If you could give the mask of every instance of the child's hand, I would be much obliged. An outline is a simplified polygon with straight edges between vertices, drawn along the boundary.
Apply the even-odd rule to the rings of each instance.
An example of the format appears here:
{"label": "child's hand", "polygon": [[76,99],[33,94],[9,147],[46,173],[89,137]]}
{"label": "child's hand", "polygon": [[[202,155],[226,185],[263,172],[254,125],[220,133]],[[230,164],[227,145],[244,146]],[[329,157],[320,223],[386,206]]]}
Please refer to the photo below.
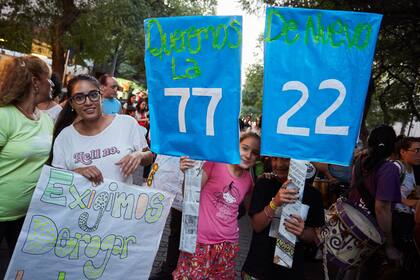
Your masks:
{"label": "child's hand", "polygon": [[180,168],[183,173],[185,173],[186,170],[190,168],[193,168],[195,164],[195,161],[190,159],[186,156],[182,156],[180,159]]}
{"label": "child's hand", "polygon": [[288,180],[284,182],[282,186],[277,193],[273,200],[273,201],[277,207],[278,207],[286,203],[292,203],[296,202],[299,197],[297,189],[286,189],[287,185],[292,181]]}
{"label": "child's hand", "polygon": [[277,175],[271,172],[265,172],[258,177],[259,178],[261,178],[271,180],[273,178],[279,177]]}
{"label": "child's hand", "polygon": [[300,216],[296,215],[291,215],[290,218],[286,219],[284,224],[287,231],[291,232],[292,233],[298,237],[302,236],[304,229],[304,222],[303,220]]}

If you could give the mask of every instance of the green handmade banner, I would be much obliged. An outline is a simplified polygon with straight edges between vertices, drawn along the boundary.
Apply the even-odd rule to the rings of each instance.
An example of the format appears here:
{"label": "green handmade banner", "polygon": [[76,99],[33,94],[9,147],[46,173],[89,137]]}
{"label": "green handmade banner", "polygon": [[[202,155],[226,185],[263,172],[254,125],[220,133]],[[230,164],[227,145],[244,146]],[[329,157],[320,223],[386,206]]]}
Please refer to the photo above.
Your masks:
{"label": "green handmade banner", "polygon": [[36,279],[148,279],[159,244],[167,216],[173,200],[171,195],[163,191],[130,185],[105,179],[101,185],[94,186],[82,176],[72,172],[44,166],[36,188],[5,279],[21,280]]}

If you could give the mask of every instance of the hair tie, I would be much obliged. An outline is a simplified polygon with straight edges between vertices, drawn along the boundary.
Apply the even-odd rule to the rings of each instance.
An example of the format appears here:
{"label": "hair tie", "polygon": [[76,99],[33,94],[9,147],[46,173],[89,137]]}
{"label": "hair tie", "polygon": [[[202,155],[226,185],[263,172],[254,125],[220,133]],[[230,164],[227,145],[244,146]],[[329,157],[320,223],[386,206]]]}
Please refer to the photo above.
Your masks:
{"label": "hair tie", "polygon": [[25,67],[26,65],[26,63],[22,60],[20,60],[20,65],[21,67]]}

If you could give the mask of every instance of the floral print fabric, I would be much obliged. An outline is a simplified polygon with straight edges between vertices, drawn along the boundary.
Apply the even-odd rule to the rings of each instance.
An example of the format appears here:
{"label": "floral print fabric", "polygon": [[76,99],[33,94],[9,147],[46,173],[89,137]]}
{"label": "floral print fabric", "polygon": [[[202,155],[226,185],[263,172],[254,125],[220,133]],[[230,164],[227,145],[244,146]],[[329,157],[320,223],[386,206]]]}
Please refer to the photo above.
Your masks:
{"label": "floral print fabric", "polygon": [[222,242],[223,243],[209,244],[198,243],[194,254],[182,252],[180,254],[177,267],[173,274],[174,279],[179,280],[231,280],[235,279],[235,259],[238,253],[239,249],[238,243]]}

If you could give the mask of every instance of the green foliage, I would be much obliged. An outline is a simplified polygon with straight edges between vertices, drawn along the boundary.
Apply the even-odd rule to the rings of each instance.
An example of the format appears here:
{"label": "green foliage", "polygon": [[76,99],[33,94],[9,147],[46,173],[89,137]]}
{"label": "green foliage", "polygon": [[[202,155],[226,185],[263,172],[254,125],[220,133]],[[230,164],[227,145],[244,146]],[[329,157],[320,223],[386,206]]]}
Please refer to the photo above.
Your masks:
{"label": "green foliage", "polygon": [[392,124],[397,121],[406,122],[412,118],[420,122],[420,93],[419,89],[420,71],[420,37],[417,32],[420,28],[420,2],[416,0],[395,1],[391,0],[375,0],[371,1],[353,0],[265,0],[239,0],[243,7],[250,12],[258,11],[267,5],[314,8],[322,9],[343,10],[378,13],[384,15],[378,40],[372,74],[376,90],[370,97],[370,106],[367,110],[366,126],[372,127],[380,123]]}
{"label": "green foliage", "polygon": [[193,0],[189,1],[181,0],[172,0],[167,2],[170,13],[168,15],[174,15],[179,16],[186,15],[184,16],[193,15],[214,15],[216,12],[217,0]]}
{"label": "green foliage", "polygon": [[[151,14],[152,7],[146,1],[120,0],[110,0],[108,1],[100,1],[90,12],[82,14],[79,18],[72,26],[69,32],[64,35],[63,42],[66,47],[74,49],[76,63],[81,64],[87,59],[93,60],[97,64],[112,64],[114,58],[116,55],[119,65],[128,63],[132,69],[136,69],[138,65],[127,62],[131,60],[137,63],[140,63],[133,54],[133,48],[138,52],[144,44],[143,25],[143,20]],[[125,71],[131,75],[135,75],[136,71]],[[123,66],[123,70],[128,70],[127,66]]]}
{"label": "green foliage", "polygon": [[66,45],[80,46],[78,53],[78,63],[82,63],[86,59],[92,59],[98,64],[104,65],[108,72],[112,72],[114,66],[115,74],[122,77],[145,82],[144,49],[144,34],[143,23],[146,18],[153,17],[174,16],[188,14],[200,14],[214,10],[215,1],[211,0],[195,1],[195,5],[189,1],[170,1],[166,4],[162,1],[111,0],[99,2],[93,11],[82,15],[78,21],[72,27],[72,31],[67,35]]}
{"label": "green foliage", "polygon": [[[32,1],[18,0],[14,1],[8,0],[0,0],[0,37],[7,41],[0,44],[8,49],[17,50],[28,53],[31,49],[31,42],[33,38],[48,42],[53,46],[58,43],[62,50],[71,49],[73,63],[83,65],[88,60],[100,65],[108,72],[115,70],[115,74],[126,78],[139,80],[144,82],[145,78],[144,61],[144,37],[143,22],[145,18],[184,15],[214,14],[217,0],[197,0],[193,1],[181,0],[168,1],[160,0],[149,0],[145,1],[133,0],[43,0]],[[52,36],[57,27],[59,27],[58,37]]]}
{"label": "green foliage", "polygon": [[32,39],[34,30],[32,30],[32,18],[35,14],[36,11],[29,9],[29,5],[28,1],[22,0],[13,1],[7,0],[0,0],[0,37],[2,40],[0,46],[9,49],[21,52],[29,53],[31,50]]}
{"label": "green foliage", "polygon": [[[145,83],[144,46],[144,32],[143,25],[144,19],[152,17],[157,17],[213,13],[216,4],[216,0],[186,1],[177,0],[175,1],[147,1],[125,0],[110,0],[99,3],[94,12],[87,14],[81,18],[79,23],[73,27],[74,32],[69,36],[70,42],[74,42],[75,38],[79,33],[80,39],[83,44],[84,49],[79,51],[80,56],[80,60],[89,58],[100,64],[106,65],[110,68],[115,65],[115,74],[122,77],[139,81]],[[95,34],[88,33],[83,35],[83,30],[95,30]],[[96,38],[92,41],[92,35]]]}
{"label": "green foliage", "polygon": [[246,81],[243,88],[242,95],[242,109],[241,113],[246,115],[247,114],[255,114],[259,115],[262,111],[262,102],[263,80],[263,66],[260,62],[249,66],[246,72]]}

